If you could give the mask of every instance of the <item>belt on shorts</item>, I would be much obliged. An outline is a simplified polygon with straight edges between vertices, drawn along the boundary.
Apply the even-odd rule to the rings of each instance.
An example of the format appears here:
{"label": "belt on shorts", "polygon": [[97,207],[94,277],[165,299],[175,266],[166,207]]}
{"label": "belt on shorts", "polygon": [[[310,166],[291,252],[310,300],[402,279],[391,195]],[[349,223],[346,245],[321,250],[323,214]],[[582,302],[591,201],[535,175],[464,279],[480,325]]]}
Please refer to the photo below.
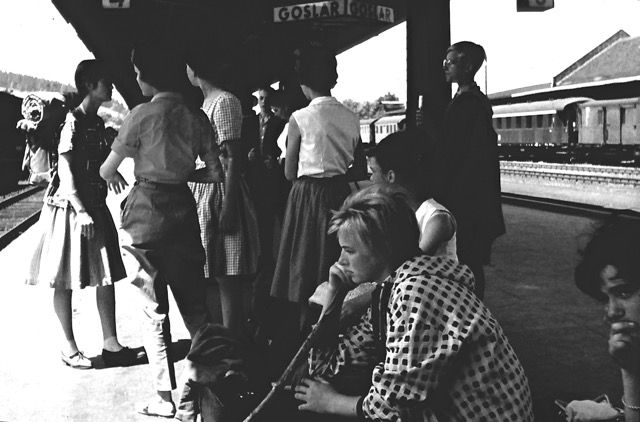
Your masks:
{"label": "belt on shorts", "polygon": [[176,192],[184,190],[187,185],[182,183],[178,184],[162,183],[140,178],[135,181],[134,185],[139,186],[144,188],[167,192]]}

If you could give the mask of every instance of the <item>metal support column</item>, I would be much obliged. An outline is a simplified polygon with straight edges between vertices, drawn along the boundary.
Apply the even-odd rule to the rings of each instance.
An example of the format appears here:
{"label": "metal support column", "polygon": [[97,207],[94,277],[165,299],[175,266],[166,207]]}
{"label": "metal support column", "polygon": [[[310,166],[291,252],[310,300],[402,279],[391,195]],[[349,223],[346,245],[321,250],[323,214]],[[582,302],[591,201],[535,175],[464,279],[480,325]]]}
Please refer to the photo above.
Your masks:
{"label": "metal support column", "polygon": [[446,82],[442,69],[442,62],[450,43],[450,15],[449,0],[406,0],[407,5],[407,127],[415,127],[415,112],[418,106],[418,97],[423,94],[423,112],[426,122],[434,133],[440,133],[440,127],[445,108],[451,97],[451,85]]}

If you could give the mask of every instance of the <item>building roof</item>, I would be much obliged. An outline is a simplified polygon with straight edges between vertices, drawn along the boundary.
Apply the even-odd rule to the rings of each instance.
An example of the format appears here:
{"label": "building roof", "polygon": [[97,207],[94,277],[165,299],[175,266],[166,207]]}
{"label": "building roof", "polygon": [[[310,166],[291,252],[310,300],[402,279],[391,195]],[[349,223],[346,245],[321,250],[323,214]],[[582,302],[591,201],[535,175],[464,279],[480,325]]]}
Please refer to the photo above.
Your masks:
{"label": "building roof", "polygon": [[556,86],[593,82],[610,79],[616,79],[625,77],[638,75],[637,64],[630,68],[626,55],[633,52],[633,45],[627,42],[631,40],[635,40],[635,49],[637,52],[639,37],[631,38],[623,29],[617,32],[553,78],[553,85]]}
{"label": "building roof", "polygon": [[538,94],[554,95],[555,92],[565,91],[565,92],[580,88],[589,88],[640,81],[640,37],[630,37],[624,30],[620,30],[594,48],[578,60],[552,78],[550,83],[540,84],[489,94],[490,100],[496,100],[520,97],[526,97]]}

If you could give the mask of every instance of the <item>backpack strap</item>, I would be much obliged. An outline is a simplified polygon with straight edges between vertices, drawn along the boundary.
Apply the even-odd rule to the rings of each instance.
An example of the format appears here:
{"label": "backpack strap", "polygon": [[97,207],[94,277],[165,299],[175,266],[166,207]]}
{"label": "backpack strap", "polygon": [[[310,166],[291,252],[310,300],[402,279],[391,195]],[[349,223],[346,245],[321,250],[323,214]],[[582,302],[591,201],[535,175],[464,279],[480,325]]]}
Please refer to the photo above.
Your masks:
{"label": "backpack strap", "polygon": [[372,317],[373,334],[376,346],[376,350],[379,356],[384,357],[386,354],[387,317],[389,306],[389,300],[394,283],[386,281],[376,286],[376,287],[372,294],[372,303],[371,307]]}

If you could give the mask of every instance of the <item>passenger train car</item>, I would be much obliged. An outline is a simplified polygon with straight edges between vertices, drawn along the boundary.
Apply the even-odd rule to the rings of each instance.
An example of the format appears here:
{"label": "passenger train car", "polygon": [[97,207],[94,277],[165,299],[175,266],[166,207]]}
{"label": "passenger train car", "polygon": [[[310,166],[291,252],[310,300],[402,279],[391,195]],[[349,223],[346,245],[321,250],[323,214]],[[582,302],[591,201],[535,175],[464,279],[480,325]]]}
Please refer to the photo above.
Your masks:
{"label": "passenger train car", "polygon": [[[493,106],[493,124],[498,136],[500,160],[558,162],[599,164],[603,165],[640,166],[640,98],[629,98],[610,100],[595,100],[585,97],[573,97],[560,99]],[[398,130],[398,123],[403,119],[404,113],[375,119],[361,120],[361,136],[364,142],[373,145],[388,135]]]}
{"label": "passenger train car", "polygon": [[564,99],[494,106],[494,127],[498,135],[498,142],[501,159],[510,160],[522,160],[640,166],[640,98],[632,98],[609,100],[593,100],[584,96]]}
{"label": "passenger train car", "polygon": [[384,138],[392,133],[396,132],[400,129],[405,117],[404,113],[400,114],[391,114],[381,117],[373,119],[364,119],[360,121],[360,133],[362,141],[366,144],[373,145],[377,144]]}

